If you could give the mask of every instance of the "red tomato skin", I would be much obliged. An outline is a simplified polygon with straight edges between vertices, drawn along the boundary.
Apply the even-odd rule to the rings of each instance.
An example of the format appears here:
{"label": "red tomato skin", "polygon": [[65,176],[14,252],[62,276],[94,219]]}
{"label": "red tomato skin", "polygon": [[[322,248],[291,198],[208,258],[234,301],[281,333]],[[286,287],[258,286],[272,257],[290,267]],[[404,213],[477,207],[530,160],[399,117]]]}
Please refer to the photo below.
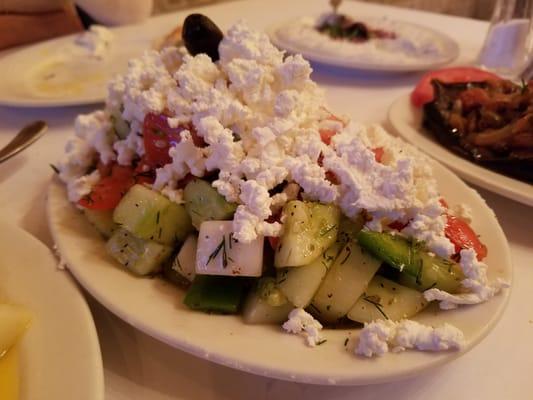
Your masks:
{"label": "red tomato skin", "polygon": [[389,228],[394,229],[400,232],[409,224],[398,221],[394,221],[389,224],[388,225]]}
{"label": "red tomato skin", "polygon": [[160,167],[171,162],[171,157],[168,155],[170,146],[177,144],[181,140],[180,133],[186,128],[182,126],[175,128],[171,128],[168,124],[168,117],[162,114],[156,114],[150,113],[145,116],[143,124],[143,139],[145,150],[144,162],[152,169]]}
{"label": "red tomato skin", "polygon": [[335,130],[329,129],[321,129],[319,131],[322,142],[329,146],[331,144],[331,140],[333,136],[337,133]]}
{"label": "red tomato skin", "polygon": [[126,179],[113,177],[112,175],[101,179],[93,188],[90,194],[79,200],[78,204],[85,208],[95,210],[110,210],[114,209],[131,186],[135,184],[133,177]]}
{"label": "red tomato skin", "polygon": [[501,79],[499,76],[487,71],[473,67],[451,67],[433,71],[431,71],[425,74],[411,93],[410,99],[412,104],[418,108],[422,107],[425,103],[432,101],[434,96],[434,92],[431,83],[432,80],[437,79],[445,83],[475,82],[479,82],[488,80]]}
{"label": "red tomato skin", "polygon": [[267,237],[269,244],[273,250],[276,250],[279,243],[280,239],[279,237]]}
{"label": "red tomato skin", "polygon": [[382,157],[383,159],[384,152],[384,148],[382,147],[378,147],[371,150],[374,152],[375,157],[375,161],[379,163],[381,163]]}
{"label": "red tomato skin", "polygon": [[476,252],[478,261],[483,260],[487,255],[488,251],[486,246],[482,243],[476,234],[466,221],[451,215],[447,215],[447,223],[445,229],[445,235],[455,246],[456,253],[459,253],[461,249],[472,248]]}
{"label": "red tomato skin", "polygon": [[161,114],[148,113],[143,122],[143,139],[145,150],[144,163],[152,169],[160,167],[171,162],[171,158],[168,153],[171,146],[174,146],[181,141],[181,132],[184,130],[190,130],[194,144],[199,147],[204,147],[206,143],[196,132],[192,124],[183,124],[173,128],[168,125],[168,116]]}
{"label": "red tomato skin", "polygon": [[115,208],[128,190],[135,184],[153,183],[154,178],[150,176],[139,175],[136,170],[129,166],[123,166],[116,164],[105,166],[104,172],[111,171],[107,176],[103,176],[100,180],[92,189],[91,193],[78,201],[78,204],[84,208],[96,210],[111,210]]}

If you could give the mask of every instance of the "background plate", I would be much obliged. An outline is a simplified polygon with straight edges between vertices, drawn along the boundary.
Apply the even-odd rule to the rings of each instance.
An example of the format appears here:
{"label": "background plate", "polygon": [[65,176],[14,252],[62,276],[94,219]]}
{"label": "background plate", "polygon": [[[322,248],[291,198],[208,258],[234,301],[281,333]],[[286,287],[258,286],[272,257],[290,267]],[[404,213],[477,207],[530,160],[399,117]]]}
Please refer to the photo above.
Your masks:
{"label": "background plate", "polygon": [[[114,38],[106,55],[102,60],[92,59],[88,56],[84,55],[83,51],[73,44],[77,35],[71,35],[47,41],[20,49],[12,52],[0,59],[0,105],[23,107],[53,107],[88,104],[104,102],[107,92],[107,83],[115,74],[126,71],[128,60],[139,56],[146,50],[150,48],[155,37],[153,33],[133,26],[127,27],[111,28]],[[63,74],[62,81],[69,88],[54,92],[49,89],[42,89],[38,82],[43,82],[44,76],[50,76],[55,73],[59,75]],[[68,52],[74,47],[75,57]],[[73,71],[77,75],[66,76]]]}
{"label": "background plate", "polygon": [[[459,55],[459,46],[453,39],[442,33],[418,24],[393,20],[394,24],[407,27],[418,30],[431,35],[437,40],[441,42],[445,52],[439,60],[425,60],[421,58],[414,62],[407,64],[403,64],[386,60],[381,61],[369,62],[357,57],[346,54],[336,54],[322,50],[306,43],[299,43],[280,36],[278,32],[280,28],[290,23],[295,20],[290,20],[273,26],[267,29],[270,38],[275,45],[292,53],[300,53],[308,60],[333,66],[361,70],[388,72],[399,72],[422,71],[436,68],[451,62]],[[361,21],[366,19],[362,16]]]}
{"label": "background plate", "polygon": [[21,400],[54,400],[65,399],[88,400],[103,400],[104,396],[102,361],[96,331],[89,309],[77,287],[66,271],[62,271],[57,268],[57,262],[49,249],[36,239],[21,229],[0,221],[0,294],[2,298],[13,303],[27,306],[34,315],[31,326],[21,341]]}
{"label": "background plate", "polygon": [[431,134],[424,131],[421,126],[422,111],[411,104],[409,95],[405,95],[396,100],[389,109],[388,117],[390,123],[396,132],[403,138],[419,148],[432,157],[446,165],[467,181],[504,196],[533,207],[533,185],[514,179],[478,165],[453,153],[440,144]]}
{"label": "background plate", "polygon": [[[261,326],[245,325],[239,317],[211,315],[191,311],[182,304],[183,292],[160,279],[137,278],[127,273],[106,254],[103,241],[78,210],[68,202],[64,186],[55,179],[49,188],[47,209],[50,228],[62,257],[75,277],[103,305],[133,326],[166,343],[190,353],[227,366],[266,376],[307,383],[355,385],[389,381],[409,377],[450,361],[470,349],[489,333],[501,316],[509,298],[509,290],[481,305],[439,312],[429,308],[415,319],[428,324],[451,323],[462,329],[466,337],[466,347],[460,352],[426,353],[412,351],[399,354],[389,354],[381,358],[372,360],[356,357],[344,348],[345,339],[357,337],[357,330],[325,330],[327,342],[313,349],[307,347],[302,337],[283,333],[279,326]],[[432,162],[443,195],[450,204],[465,203],[471,206],[473,211],[473,227],[488,247],[489,277],[511,280],[512,268],[507,241],[493,213],[478,194],[441,165]]]}

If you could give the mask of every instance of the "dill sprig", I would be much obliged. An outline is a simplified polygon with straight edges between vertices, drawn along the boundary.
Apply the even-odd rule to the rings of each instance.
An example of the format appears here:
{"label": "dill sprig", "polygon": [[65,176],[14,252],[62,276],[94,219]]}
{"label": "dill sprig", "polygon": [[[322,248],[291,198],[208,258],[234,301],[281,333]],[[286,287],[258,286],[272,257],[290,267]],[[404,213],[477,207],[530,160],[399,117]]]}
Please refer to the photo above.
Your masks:
{"label": "dill sprig", "polygon": [[49,164],[49,165],[53,170],[55,174],[59,174],[60,172],[58,168],[53,164]]}
{"label": "dill sprig", "polygon": [[376,308],[380,313],[386,320],[389,320],[389,318],[383,310],[383,307],[380,301],[379,297],[375,296],[366,296],[362,299],[364,300],[371,304],[375,306]]}

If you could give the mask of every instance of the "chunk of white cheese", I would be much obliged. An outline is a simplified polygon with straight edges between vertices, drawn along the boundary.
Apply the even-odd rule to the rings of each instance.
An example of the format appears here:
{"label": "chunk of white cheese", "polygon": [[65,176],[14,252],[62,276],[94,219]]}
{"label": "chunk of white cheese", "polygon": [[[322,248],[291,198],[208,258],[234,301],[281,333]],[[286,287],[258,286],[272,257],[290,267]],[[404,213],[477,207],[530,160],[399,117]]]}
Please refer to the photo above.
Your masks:
{"label": "chunk of white cheese", "polygon": [[263,269],[263,248],[264,238],[260,236],[253,240],[247,243],[241,243],[234,236],[233,225],[233,221],[206,221],[201,224],[198,239],[198,244],[196,256],[196,274],[213,275],[246,276],[261,276]]}

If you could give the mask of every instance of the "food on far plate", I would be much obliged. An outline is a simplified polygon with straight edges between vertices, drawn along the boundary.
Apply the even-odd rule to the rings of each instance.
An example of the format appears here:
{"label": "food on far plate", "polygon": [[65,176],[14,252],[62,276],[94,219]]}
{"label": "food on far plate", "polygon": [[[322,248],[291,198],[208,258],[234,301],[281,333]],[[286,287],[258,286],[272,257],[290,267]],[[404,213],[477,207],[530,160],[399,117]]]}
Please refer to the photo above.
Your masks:
{"label": "food on far plate", "polygon": [[431,82],[434,80],[438,80],[444,83],[457,83],[480,82],[491,80],[500,79],[500,77],[488,71],[473,67],[450,67],[428,72],[420,79],[420,81],[411,93],[411,102],[416,107],[420,107],[434,99],[434,89]]}
{"label": "food on far plate", "polygon": [[19,397],[19,357],[17,344],[30,324],[31,318],[31,314],[25,307],[4,303],[0,303],[0,399],[5,400],[17,400]]}
{"label": "food on far plate", "polygon": [[328,35],[333,39],[347,40],[356,43],[363,42],[374,39],[395,39],[396,35],[394,32],[381,29],[375,29],[362,22],[357,21],[350,17],[342,14],[333,13],[327,15],[317,24],[316,28],[318,32]]}
{"label": "food on far plate", "polygon": [[[430,327],[405,320],[419,313],[433,300],[446,309],[486,301],[508,285],[504,281],[488,282],[486,265],[482,261],[488,251],[471,227],[466,207],[448,206],[440,196],[428,159],[411,146],[389,135],[380,126],[366,126],[332,114],[326,107],[324,93],[310,78],[311,66],[299,55],[287,56],[272,45],[267,36],[239,22],[217,40],[185,35],[191,24],[201,24],[198,31],[213,24],[204,17],[185,20],[184,40],[194,56],[172,46],[131,61],[128,72],[111,80],[105,109],[77,117],[74,136],[67,144],[65,157],[58,165],[59,177],[66,185],[69,198],[105,238],[107,252],[128,271],[141,277],[159,274],[187,291],[183,302],[191,309],[212,313],[242,313],[245,323],[278,323],[287,331],[304,335],[310,347],[327,343],[322,325],[365,324],[356,353],[368,356],[408,348],[436,351],[461,347],[464,339],[457,327]],[[401,332],[419,334],[420,339],[401,346]],[[369,340],[375,329],[389,329],[398,333]]]}
{"label": "food on far plate", "polygon": [[[414,90],[411,98],[414,105],[419,106],[423,103],[423,126],[430,132],[444,145],[460,155],[482,165],[527,182],[533,183],[533,82],[518,84],[508,80],[504,80],[490,73],[472,68],[465,68],[463,75],[460,68],[429,73]],[[432,101],[427,94],[429,86],[434,91]]]}
{"label": "food on far plate", "polygon": [[[84,91],[92,91],[99,85],[103,86],[106,79],[122,69],[116,67],[116,60],[111,59],[111,50],[116,46],[114,33],[108,28],[93,24],[90,29],[75,36],[73,40],[46,54],[37,62],[35,62],[30,71],[28,81],[36,95],[43,97],[53,97],[58,98],[64,96],[76,95]],[[104,71],[104,68],[109,68],[109,72]]]}
{"label": "food on far plate", "polygon": [[273,32],[273,36],[280,45],[289,49],[332,57],[340,57],[347,60],[357,61],[363,64],[388,64],[396,66],[406,66],[418,64],[442,63],[450,61],[452,41],[438,33],[417,25],[405,22],[392,20],[385,17],[378,18],[361,15],[353,17],[345,14],[331,12],[323,14],[317,17],[306,16],[293,19],[277,27]]}

